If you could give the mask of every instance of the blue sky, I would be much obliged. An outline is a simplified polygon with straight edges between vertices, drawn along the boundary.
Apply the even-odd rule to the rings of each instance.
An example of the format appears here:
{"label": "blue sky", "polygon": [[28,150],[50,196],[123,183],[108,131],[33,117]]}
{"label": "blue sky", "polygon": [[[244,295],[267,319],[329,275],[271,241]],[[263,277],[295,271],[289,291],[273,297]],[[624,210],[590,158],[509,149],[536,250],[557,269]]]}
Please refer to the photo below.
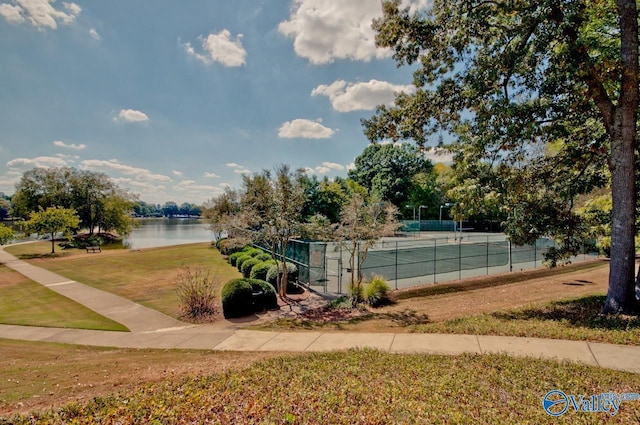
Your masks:
{"label": "blue sky", "polygon": [[[10,195],[23,172],[34,167],[68,166],[103,172],[147,202],[162,203],[166,201],[201,203],[222,191],[226,185],[241,187],[242,175],[284,163],[320,176],[346,176],[348,167],[367,144],[359,120],[372,114],[376,104],[393,102],[393,92],[412,89],[410,69],[397,69],[387,50],[375,49],[370,21],[381,14],[380,0],[285,0],[266,2],[251,0],[222,1],[114,0],[106,1],[0,0],[0,191]],[[415,7],[425,7],[427,0],[405,1]]]}

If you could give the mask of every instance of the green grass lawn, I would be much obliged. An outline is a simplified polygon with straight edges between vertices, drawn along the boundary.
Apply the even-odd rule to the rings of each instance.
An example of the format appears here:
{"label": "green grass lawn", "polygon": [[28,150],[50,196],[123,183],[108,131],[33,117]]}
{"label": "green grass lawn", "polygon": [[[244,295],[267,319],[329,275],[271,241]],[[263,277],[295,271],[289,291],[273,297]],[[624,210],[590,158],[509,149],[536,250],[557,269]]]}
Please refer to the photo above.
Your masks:
{"label": "green grass lawn", "polygon": [[210,271],[211,276],[216,278],[220,290],[227,281],[241,276],[238,271],[227,263],[217,250],[211,247],[209,243],[203,243],[137,250],[108,250],[95,254],[88,254],[80,250],[61,251],[59,255],[49,257],[43,243],[9,246],[6,251],[33,264],[59,274],[68,278],[124,297],[177,318],[181,317],[181,309],[176,290],[176,278],[181,269],[188,267],[203,267]]}
{"label": "green grass lawn", "polygon": [[608,393],[636,393],[640,387],[640,375],[575,364],[495,355],[436,356],[432,355],[398,355],[369,350],[363,350],[276,358],[255,363],[246,369],[205,376],[163,381],[126,394],[98,397],[86,403],[68,405],[52,412],[7,418],[12,424],[65,423],[90,424],[98,420],[102,423],[137,423],[182,424],[192,423],[391,424],[463,423],[468,424],[521,424],[555,423],[564,424],[617,423],[623,424],[636,423],[640,417],[640,401],[623,402],[617,414],[576,412],[571,409],[559,418],[552,418],[543,410],[542,399],[548,391],[558,389],[575,396]]}
{"label": "green grass lawn", "polygon": [[28,279],[5,266],[0,265],[0,323],[5,324],[31,326],[56,327],[103,330],[120,331],[129,331],[126,327],[103,316],[43,286]]}

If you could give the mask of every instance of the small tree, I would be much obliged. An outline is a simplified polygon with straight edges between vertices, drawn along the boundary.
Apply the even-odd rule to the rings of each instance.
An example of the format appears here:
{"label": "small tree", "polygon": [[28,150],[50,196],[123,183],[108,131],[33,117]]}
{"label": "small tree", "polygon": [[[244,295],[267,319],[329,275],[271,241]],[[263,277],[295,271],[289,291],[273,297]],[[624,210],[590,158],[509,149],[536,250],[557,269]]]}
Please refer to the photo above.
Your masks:
{"label": "small tree", "polygon": [[[398,212],[396,207],[389,203],[380,202],[374,198],[368,202],[358,193],[354,193],[349,201],[342,210],[340,222],[336,232],[337,237],[341,244],[349,253],[349,266],[351,270],[351,287],[352,301],[354,305],[361,302],[363,276],[362,271],[362,266],[367,256],[368,251],[380,237],[393,235],[399,226],[396,217]],[[356,256],[360,252],[360,257],[356,263]]]}
{"label": "small tree", "polygon": [[0,224],[0,245],[4,245],[11,241],[14,237],[12,229],[4,225]]}
{"label": "small tree", "polygon": [[40,234],[49,234],[51,237],[51,254],[55,253],[55,237],[58,233],[62,233],[67,236],[73,230],[78,228],[80,221],[74,209],[58,207],[50,207],[45,210],[40,209],[39,211],[30,213],[30,219],[24,222],[26,234],[31,234],[35,233]]}

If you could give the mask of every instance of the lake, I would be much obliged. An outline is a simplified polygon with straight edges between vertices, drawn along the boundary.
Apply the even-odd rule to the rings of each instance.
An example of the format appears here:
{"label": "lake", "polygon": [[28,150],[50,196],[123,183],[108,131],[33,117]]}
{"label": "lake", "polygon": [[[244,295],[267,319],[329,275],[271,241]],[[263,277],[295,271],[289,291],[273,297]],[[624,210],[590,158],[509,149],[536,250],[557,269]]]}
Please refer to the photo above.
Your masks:
{"label": "lake", "polygon": [[208,224],[202,220],[194,219],[179,219],[139,219],[140,225],[132,230],[131,234],[124,239],[125,246],[131,249],[136,249],[184,244],[202,242],[210,242],[214,240],[213,232],[208,229]]}

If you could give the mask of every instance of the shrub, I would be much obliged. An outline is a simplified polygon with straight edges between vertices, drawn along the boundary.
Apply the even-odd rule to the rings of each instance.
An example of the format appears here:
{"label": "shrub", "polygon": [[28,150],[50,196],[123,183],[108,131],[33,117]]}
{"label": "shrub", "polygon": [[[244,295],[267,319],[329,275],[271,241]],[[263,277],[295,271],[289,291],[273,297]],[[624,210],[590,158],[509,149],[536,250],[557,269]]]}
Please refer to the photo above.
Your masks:
{"label": "shrub", "polygon": [[258,279],[246,279],[251,284],[253,292],[262,292],[262,296],[258,299],[254,298],[254,311],[260,311],[264,309],[277,309],[278,307],[276,292],[274,286],[265,281]]}
{"label": "shrub", "polygon": [[252,288],[251,284],[245,279],[233,279],[225,284],[222,291],[222,305],[224,317],[229,318],[242,317],[253,313]]}
{"label": "shrub", "polygon": [[241,271],[242,264],[246,261],[253,258],[249,254],[245,253],[243,253],[243,254],[238,257],[237,257],[235,266],[237,267],[238,271]]}
{"label": "shrub", "polygon": [[230,238],[220,242],[220,250],[221,254],[226,255],[230,255],[236,252],[242,251],[246,247],[249,242],[245,239],[239,238]]}
{"label": "shrub", "polygon": [[241,251],[253,257],[262,253],[262,251],[252,246],[247,246]]}
{"label": "shrub", "polygon": [[236,262],[239,256],[246,255],[242,252],[235,252],[229,256],[229,263],[233,266],[235,267],[236,266]]}
{"label": "shrub", "polygon": [[219,251],[221,248],[221,244],[225,241],[229,239],[227,237],[223,237],[215,241],[215,246]]}
{"label": "shrub", "polygon": [[[277,290],[278,284],[277,286],[278,276],[278,271],[276,265],[272,265],[268,271],[266,277],[267,282],[273,285]],[[288,283],[292,283],[297,281],[298,277],[298,270],[296,266],[292,263],[287,262],[288,278]],[[280,262],[280,275],[282,275],[282,265]]]}
{"label": "shrub", "polygon": [[270,254],[263,252],[262,252],[254,257],[255,258],[261,262],[265,262],[271,260],[272,260],[272,256]]}
{"label": "shrub", "polygon": [[210,276],[208,271],[200,267],[193,270],[187,267],[177,275],[177,294],[181,304],[184,315],[189,318],[193,319],[197,319],[215,314],[216,310],[216,289],[219,282]]}
{"label": "shrub", "polygon": [[267,262],[262,262],[255,265],[252,269],[249,277],[252,279],[257,279],[265,281],[267,280],[267,274],[269,270],[273,264],[273,261],[265,261]]}
{"label": "shrub", "polygon": [[248,278],[249,278],[253,267],[261,262],[254,258],[250,258],[242,263],[241,270],[243,277]]}
{"label": "shrub", "polygon": [[371,281],[366,284],[364,291],[364,299],[366,303],[373,307],[377,307],[386,304],[390,302],[389,294],[390,288],[387,282],[383,277],[376,275],[372,277]]}

